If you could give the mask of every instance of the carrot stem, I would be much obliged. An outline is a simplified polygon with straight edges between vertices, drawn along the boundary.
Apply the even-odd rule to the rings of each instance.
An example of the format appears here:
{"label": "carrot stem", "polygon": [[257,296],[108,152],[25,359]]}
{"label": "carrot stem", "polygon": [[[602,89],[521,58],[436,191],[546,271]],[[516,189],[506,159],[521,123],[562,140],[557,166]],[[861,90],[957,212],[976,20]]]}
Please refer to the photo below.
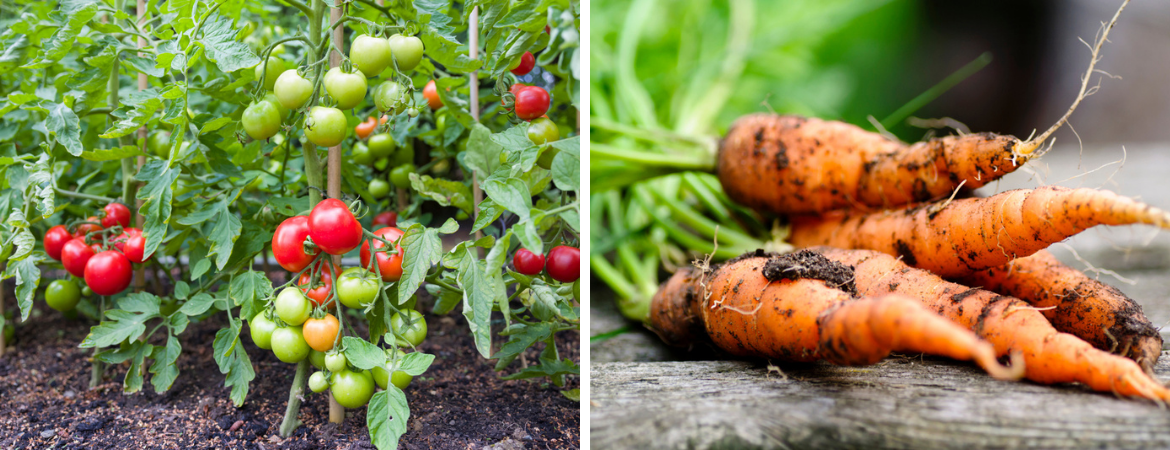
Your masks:
{"label": "carrot stem", "polygon": [[984,52],[975,59],[907,103],[881,121],[883,127],[888,129],[899,123],[911,114],[928,104],[958,84],[988,65],[992,60],[992,53]]}

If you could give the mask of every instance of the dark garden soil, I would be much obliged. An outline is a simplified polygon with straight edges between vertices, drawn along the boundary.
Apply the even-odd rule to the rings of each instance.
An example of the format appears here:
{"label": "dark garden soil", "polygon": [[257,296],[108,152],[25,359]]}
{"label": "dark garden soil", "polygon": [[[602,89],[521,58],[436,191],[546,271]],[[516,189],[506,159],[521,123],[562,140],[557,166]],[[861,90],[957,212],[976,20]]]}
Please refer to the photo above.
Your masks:
{"label": "dark garden soil", "polygon": [[[278,431],[296,366],[278,361],[272,353],[255,347],[249,337],[241,336],[256,371],[244,408],[233,407],[211,352],[214,335],[223,324],[223,314],[190,326],[181,337],[183,352],[178,361],[181,373],[168,393],[156,394],[147,380],[142,392],[124,396],[121,384],[127,365],[107,368],[105,383],[89,391],[90,352],[77,347],[94,323],[84,319],[68,320],[38,299],[36,309],[27,322],[16,325],[16,342],[0,360],[0,449],[112,449],[119,448],[168,449],[373,449],[365,425],[365,409],[350,410],[343,424],[328,424],[328,401],[324,394],[307,393],[298,418],[305,423],[289,439],[280,439]],[[409,429],[399,446],[405,449],[467,449],[493,446],[500,449],[571,449],[580,447],[580,406],[545,381],[501,381],[492,364],[476,352],[464,318],[457,312],[441,317],[427,315],[429,335],[419,349],[437,356],[432,367],[405,390],[411,406]],[[573,331],[557,341],[562,356],[579,362],[579,335]],[[11,280],[4,285],[6,311],[14,309]],[[539,344],[526,355],[531,360],[538,358]],[[570,388],[579,387],[579,379],[570,376]],[[507,372],[519,371],[519,360]]]}

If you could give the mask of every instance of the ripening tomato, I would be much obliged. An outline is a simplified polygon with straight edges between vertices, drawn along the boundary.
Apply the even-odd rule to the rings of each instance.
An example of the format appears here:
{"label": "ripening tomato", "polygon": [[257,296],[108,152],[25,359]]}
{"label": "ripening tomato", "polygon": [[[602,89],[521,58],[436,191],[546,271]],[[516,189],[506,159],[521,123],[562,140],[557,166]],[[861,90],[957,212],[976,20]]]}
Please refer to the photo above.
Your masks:
{"label": "ripening tomato", "polygon": [[130,261],[121,253],[112,250],[108,250],[96,254],[88,260],[85,267],[84,278],[87,285],[98,295],[109,296],[120,293],[129,286],[132,278],[132,269]]}
{"label": "ripening tomato", "polygon": [[355,133],[359,139],[366,139],[376,128],[378,124],[376,117],[368,117],[367,120],[355,126]]}
{"label": "ripening tomato", "polygon": [[[401,278],[402,272],[403,250],[397,240],[405,233],[396,227],[385,227],[374,232],[375,235],[387,241],[395,243],[396,254],[389,254],[383,250],[387,245],[380,241],[375,241],[373,246],[377,256],[378,265],[376,270],[380,271],[382,279],[386,281],[397,281]],[[366,243],[361,249],[360,254],[361,268],[367,268],[372,272],[376,271],[374,267],[370,265],[370,244]]]}
{"label": "ripening tomato", "polygon": [[344,113],[340,109],[329,107],[315,106],[310,109],[309,118],[304,130],[305,137],[315,145],[323,147],[332,147],[338,145],[344,140],[348,126]]}
{"label": "ripening tomato", "polygon": [[104,228],[100,224],[99,219],[95,216],[91,216],[86,219],[85,223],[80,224],[75,227],[74,237],[84,239],[90,233],[100,231]]}
{"label": "ripening tomato", "polygon": [[375,216],[372,223],[372,228],[376,229],[384,227],[396,227],[397,217],[397,213],[392,211],[385,211]]}
{"label": "ripening tomato", "polygon": [[111,203],[102,208],[105,214],[101,221],[101,223],[104,228],[108,228],[112,227],[116,224],[120,225],[124,228],[130,227],[130,212],[127,206],[119,203]]}
{"label": "ripening tomato", "polygon": [[531,86],[521,90],[520,92],[516,94],[515,111],[518,118],[525,120],[530,120],[535,119],[543,115],[548,111],[551,99],[547,91],[539,86]]}
{"label": "ripening tomato", "polygon": [[527,74],[532,71],[536,64],[534,55],[530,52],[525,52],[515,65],[516,66],[511,68],[512,73],[518,76],[522,76]]}
{"label": "ripening tomato", "polygon": [[309,233],[317,247],[330,255],[343,255],[354,249],[361,243],[363,232],[361,225],[348,208],[345,203],[337,199],[325,199],[318,203],[313,209],[309,217]]}
{"label": "ripening tomato", "polygon": [[275,84],[274,92],[279,102],[283,107],[292,110],[302,108],[312,95],[313,91],[313,87],[312,82],[304,78],[298,73],[296,69],[290,69],[281,73]]}
{"label": "ripening tomato", "polygon": [[361,71],[367,78],[379,76],[391,63],[392,51],[389,41],[384,38],[365,35],[359,35],[353,41],[350,48],[349,58],[354,67]]}
{"label": "ripening tomato", "polygon": [[579,279],[580,269],[580,252],[578,248],[563,246],[557,246],[550,250],[548,254],[546,268],[550,277],[563,283],[570,283]]}
{"label": "ripening tomato", "polygon": [[305,251],[304,242],[309,235],[309,216],[294,216],[285,220],[277,227],[272,239],[272,247],[275,258],[282,268],[291,272],[299,272],[309,265],[313,260],[317,253],[316,251],[309,253]]}
{"label": "ripening tomato", "polygon": [[66,242],[62,248],[61,253],[61,261],[65,269],[71,274],[78,277],[84,277],[86,268],[88,262],[97,252],[101,248],[96,245],[92,246],[86,245],[82,239],[75,238]]}
{"label": "ripening tomato", "polygon": [[442,100],[437,92],[437,88],[434,80],[432,78],[424,87],[423,94],[428,103],[429,107],[433,110],[438,109],[443,106]]}
{"label": "ripening tomato", "polygon": [[525,275],[537,275],[544,269],[545,261],[545,257],[534,253],[524,248],[520,248],[514,255],[513,260],[513,265],[516,271]]}
{"label": "ripening tomato", "polygon": [[56,225],[47,230],[43,239],[43,244],[45,252],[52,258],[58,261],[62,259],[61,253],[65,243],[74,238],[68,231],[64,225]]}
{"label": "ripening tomato", "polygon": [[[326,314],[322,319],[310,318],[305,321],[302,328],[304,338],[310,347],[315,350],[322,351],[327,351],[333,348],[338,335],[340,331],[340,325],[338,319],[331,314]],[[328,355],[325,363],[328,363]]]}
{"label": "ripening tomato", "polygon": [[334,303],[330,299],[335,276],[341,272],[340,267],[329,265],[324,265],[320,271],[316,283],[312,282],[312,271],[306,271],[298,278],[297,285],[300,290],[310,299],[315,306],[320,306],[324,303],[326,307],[332,307]]}
{"label": "ripening tomato", "polygon": [[421,61],[424,52],[422,40],[415,36],[403,36],[399,34],[395,34],[388,39],[391,47],[391,52],[399,70],[404,71],[409,71],[418,66]]}
{"label": "ripening tomato", "polygon": [[337,108],[342,109],[350,109],[358,105],[365,98],[367,90],[366,76],[362,72],[350,73],[343,72],[340,65],[329,70],[324,77],[323,83],[327,92],[337,103]]}

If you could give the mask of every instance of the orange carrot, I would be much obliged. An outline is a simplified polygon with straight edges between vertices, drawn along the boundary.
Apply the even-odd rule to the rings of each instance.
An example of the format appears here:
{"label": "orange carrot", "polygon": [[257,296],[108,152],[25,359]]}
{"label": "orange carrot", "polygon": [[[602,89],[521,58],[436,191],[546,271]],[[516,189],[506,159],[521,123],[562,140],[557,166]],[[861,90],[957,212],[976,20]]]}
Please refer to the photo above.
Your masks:
{"label": "orange carrot", "polygon": [[893,351],[935,354],[962,360],[973,360],[995,378],[1016,379],[1024,372],[1018,364],[1009,369],[998,365],[993,348],[962,327],[926,309],[915,299],[899,295],[854,299],[851,269],[808,251],[780,256],[757,251],[732,260],[708,271],[681,270],[665,283],[653,299],[651,307],[651,325],[668,344],[689,346],[709,338],[717,347],[736,355],[774,358],[792,361],[813,361],[823,359],[836,364],[857,365],[875,363]]}
{"label": "orange carrot", "polygon": [[1152,373],[1152,367],[1160,355],[1163,341],[1158,331],[1144,314],[1140,305],[1117,289],[1089,277],[1080,271],[1063,264],[1048,252],[1043,250],[1030,256],[1017,259],[1001,266],[977,272],[957,280],[961,284],[980,287],[1001,294],[1019,298],[1039,309],[1056,330],[1074,335],[1101,349],[1133,359],[1148,373]]}
{"label": "orange carrot", "polygon": [[1023,153],[1033,145],[1008,136],[983,133],[944,137],[907,145],[847,123],[794,116],[755,114],[741,118],[734,124],[720,145],[717,172],[724,189],[732,200],[752,208],[783,214],[819,213],[842,208],[893,207],[947,197],[961,184],[968,189],[977,188],[1017,169],[1028,157]]}
{"label": "orange carrot", "polygon": [[844,250],[823,247],[815,249],[831,260],[854,267],[855,281],[859,294],[873,296],[897,293],[920,299],[929,308],[974,331],[993,345],[999,355],[1022,351],[1026,378],[1044,384],[1080,382],[1095,390],[1164,401],[1170,400],[1170,391],[1148,375],[1132,360],[1096,349],[1086,342],[1072,335],[1059,332],[1034,308],[1017,299],[974,288],[948,282],[925,270],[910,268],[892,256],[872,251]]}
{"label": "orange carrot", "polygon": [[836,212],[817,217],[802,217],[794,220],[789,241],[799,248],[821,245],[875,250],[901,257],[908,264],[948,278],[963,276],[1002,265],[1014,259],[1029,255],[1096,225],[1151,224],[1170,229],[1170,213],[1106,191],[1045,186],[1040,188],[1009,191],[987,198],[961,199],[900,210],[871,213]]}

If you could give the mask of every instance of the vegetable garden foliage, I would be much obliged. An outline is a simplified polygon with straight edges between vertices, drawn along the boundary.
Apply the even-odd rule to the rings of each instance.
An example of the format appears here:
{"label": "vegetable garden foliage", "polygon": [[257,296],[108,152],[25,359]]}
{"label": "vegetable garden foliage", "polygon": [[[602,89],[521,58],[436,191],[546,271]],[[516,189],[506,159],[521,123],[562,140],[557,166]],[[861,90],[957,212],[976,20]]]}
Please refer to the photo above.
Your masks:
{"label": "vegetable garden foliage", "polygon": [[[397,346],[414,347],[391,322],[394,315],[416,307],[416,291],[426,288],[435,314],[463,313],[481,356],[496,360],[506,379],[548,377],[557,387],[579,372],[578,364],[557,355],[555,333],[579,328],[576,282],[509,270],[509,257],[521,247],[541,256],[556,246],[578,246],[580,156],[578,139],[580,3],[576,1],[384,1],[288,0],[280,2],[147,1],[140,15],[123,0],[15,1],[0,5],[0,180],[0,255],[4,279],[15,278],[20,320],[25,320],[39,292],[62,268],[44,239],[50,227],[61,224],[89,245],[121,255],[127,238],[140,228],[145,263],[135,264],[137,285],[112,296],[83,295],[76,309],[99,322],[80,345],[94,350],[96,362],[129,365],[123,384],[127,394],[142,390],[148,380],[154,391],[166,391],[180,374],[176,361],[183,349],[178,338],[190,322],[217,316],[227,319],[211,345],[234,404],[243,405],[256,372],[241,340],[258,316],[275,322],[275,328],[295,327],[271,311],[280,288],[267,276],[274,229],[290,217],[309,215],[331,186],[340,184],[341,198],[359,220],[385,210],[396,210],[400,237],[390,241],[363,224],[362,241],[401,261],[401,277],[392,280],[374,263],[361,267],[378,274],[376,299],[347,310],[332,300],[337,291],[328,287],[329,302],[314,303],[313,318],[334,314],[342,323],[331,355],[345,355],[346,365],[332,367],[336,399],[336,381],[394,371],[394,380],[369,399],[368,426],[375,446],[394,449],[408,422],[409,408],[398,374],[421,375],[435,357],[418,352],[393,352]],[[381,73],[358,72],[351,45],[361,34],[398,45],[417,36],[425,56],[416,63],[401,49]],[[119,201],[141,216],[137,222],[78,230],[77,224],[103,219],[102,207]],[[309,92],[302,104],[285,108],[281,65],[307,80]],[[511,366],[522,350],[543,343],[540,359],[520,370]],[[304,272],[310,288],[319,288],[326,255]],[[471,9],[478,8],[478,57],[470,57]],[[492,314],[499,312],[506,344],[492,346]],[[324,74],[333,66],[347,76],[348,95]],[[330,153],[341,152],[339,177],[325,178]],[[291,400],[284,435],[295,429],[298,401]],[[342,103],[357,103],[340,115],[318,116],[317,109],[332,109]],[[301,361],[292,393],[302,390],[308,363]],[[355,333],[351,320],[368,320],[368,336]],[[537,117],[545,107],[549,120],[525,121],[516,116]],[[469,236],[452,247],[447,235]],[[302,250],[316,256],[318,248],[310,241]],[[435,89],[425,98],[423,87],[433,80]],[[390,196],[387,180],[400,189]],[[325,379],[314,376],[315,391]],[[364,78],[369,90],[356,89]]]}

